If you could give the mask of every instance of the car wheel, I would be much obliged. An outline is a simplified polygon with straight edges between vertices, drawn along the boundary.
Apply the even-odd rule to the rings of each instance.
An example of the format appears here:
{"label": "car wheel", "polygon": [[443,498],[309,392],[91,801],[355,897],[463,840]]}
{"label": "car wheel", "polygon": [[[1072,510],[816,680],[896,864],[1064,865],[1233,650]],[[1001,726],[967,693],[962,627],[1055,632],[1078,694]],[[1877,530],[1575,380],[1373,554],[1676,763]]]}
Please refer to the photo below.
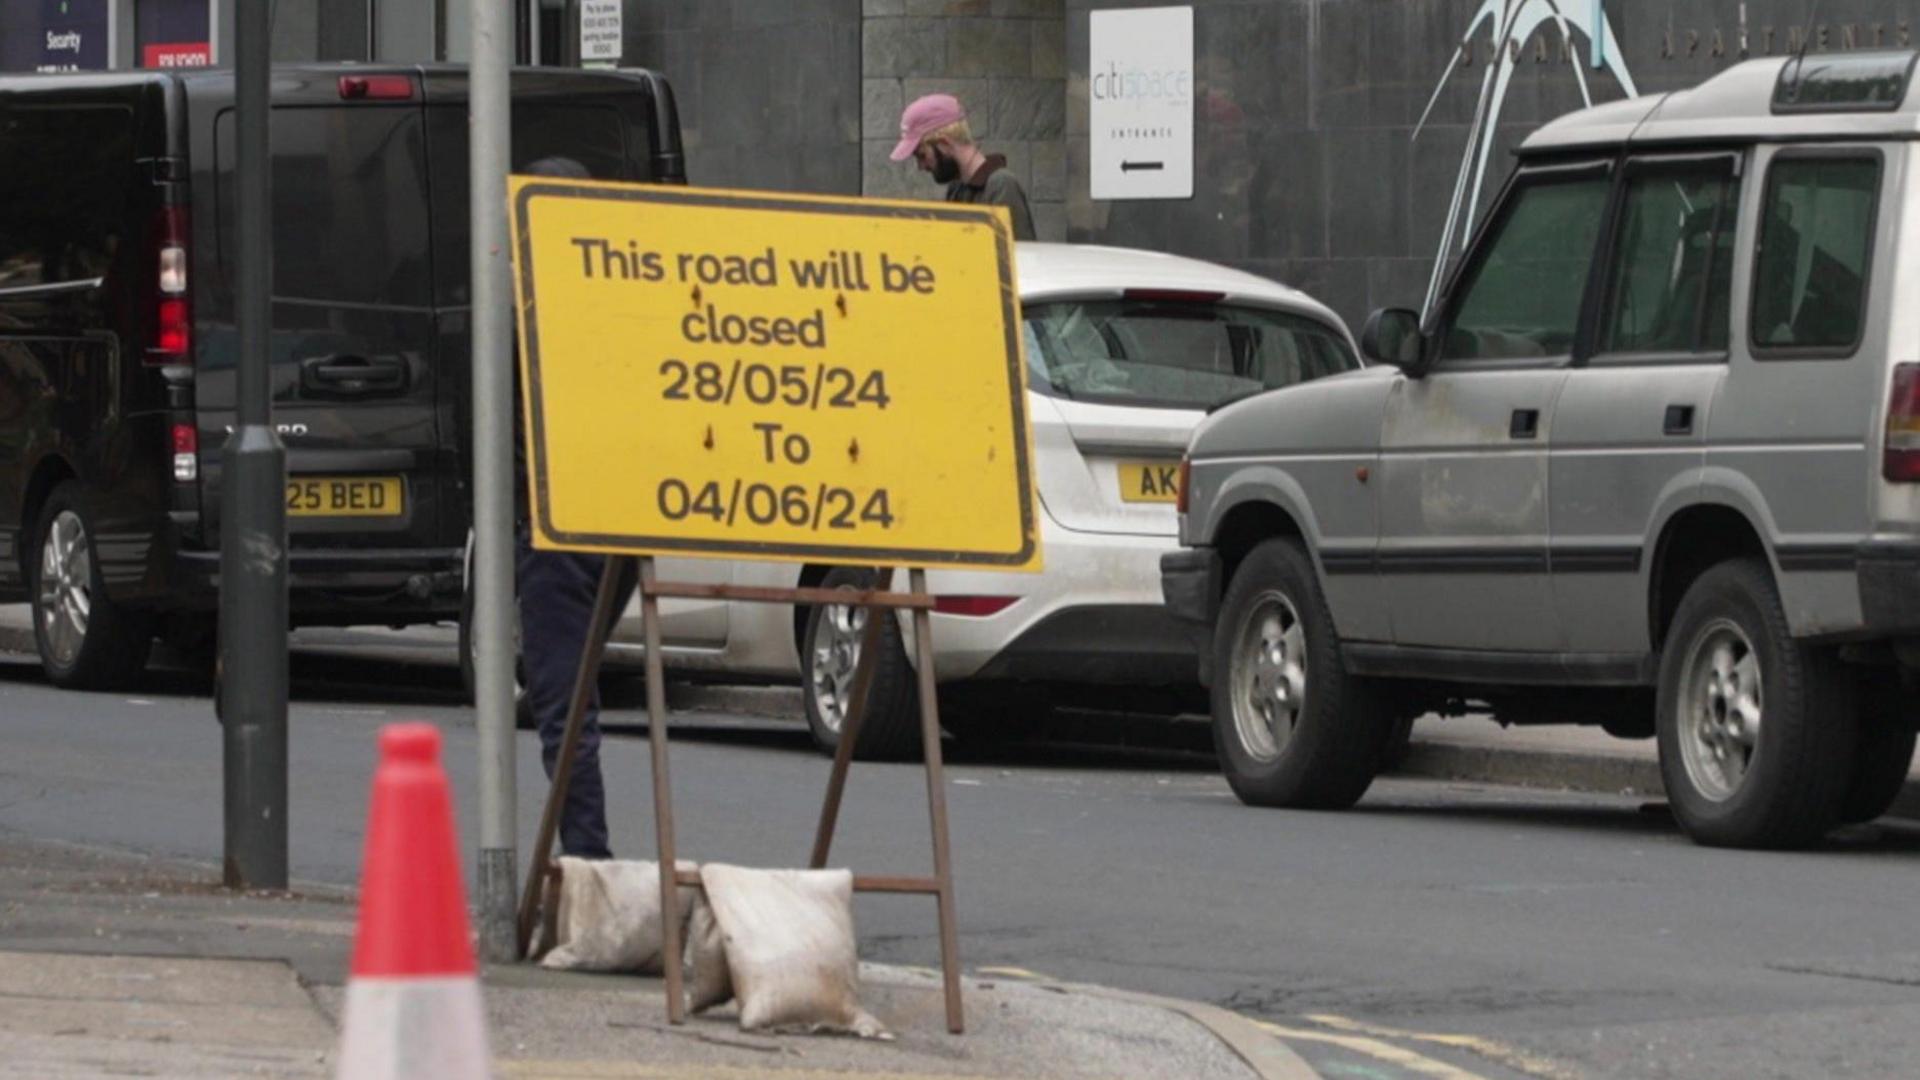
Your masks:
{"label": "car wheel", "polygon": [[1240,562],[1227,591],[1215,637],[1215,677],[1212,689],[1212,721],[1215,746],[1226,778],[1239,799],[1251,805],[1330,809],[1352,806],[1370,785],[1392,729],[1392,715],[1375,687],[1346,673],[1332,619],[1309,556],[1296,543],[1275,540],[1259,545]]}
{"label": "car wheel", "polygon": [[135,682],[144,670],[152,647],[152,617],[117,605],[106,594],[94,542],[95,532],[80,499],[78,486],[69,482],[56,489],[39,514],[34,556],[28,560],[31,606],[37,646],[47,677],[58,686],[76,689],[118,689]]}
{"label": "car wheel", "polygon": [[1691,586],[1676,611],[1661,657],[1657,727],[1661,771],[1674,816],[1690,837],[1701,844],[1735,847],[1788,847],[1816,841],[1840,821],[1856,744],[1851,687],[1838,673],[1836,657],[1792,638],[1769,566],[1757,560],[1739,560],[1712,567]]}
{"label": "car wheel", "polygon": [[1862,696],[1852,764],[1840,818],[1844,825],[1870,821],[1884,815],[1903,790],[1914,758],[1916,732],[1903,697],[1907,690],[1896,677],[1870,678]]}
{"label": "car wheel", "polygon": [[[477,703],[477,639],[474,626],[475,600],[473,589],[467,588],[463,594],[458,633],[459,662],[463,688],[468,703]],[[511,625],[514,662],[513,669],[513,687],[516,727],[529,730],[535,726],[526,689],[526,676],[522,648],[521,625],[516,602]]]}
{"label": "car wheel", "polygon": [[[809,610],[801,648],[805,713],[815,744],[826,754],[837,751],[868,617],[883,618],[880,645],[866,709],[853,753],[859,760],[902,760],[916,757],[922,751],[916,675],[907,660],[898,623],[888,611],[837,605],[818,605]],[[822,588],[850,590],[870,588],[876,577],[872,572],[848,568],[835,568],[823,579]]]}

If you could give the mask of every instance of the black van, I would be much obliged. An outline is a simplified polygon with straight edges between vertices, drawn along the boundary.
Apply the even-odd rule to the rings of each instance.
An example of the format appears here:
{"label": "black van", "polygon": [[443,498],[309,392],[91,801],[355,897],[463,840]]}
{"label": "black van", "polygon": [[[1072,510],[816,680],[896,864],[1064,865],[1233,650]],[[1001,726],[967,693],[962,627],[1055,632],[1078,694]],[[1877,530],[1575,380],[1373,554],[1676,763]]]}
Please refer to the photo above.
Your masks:
{"label": "black van", "polygon": [[[221,450],[235,412],[235,130],[231,71],[0,77],[0,602],[31,601],[39,651],[50,679],[68,687],[122,684],[143,669],[155,634],[210,642],[218,578]],[[470,511],[468,100],[465,68],[320,65],[273,71],[274,238],[272,370],[275,421],[287,448],[291,609],[296,625],[405,624],[458,618]],[[684,183],[678,116],[667,82],[650,72],[529,69],[513,73],[514,167],[554,154],[576,158],[598,178]]]}

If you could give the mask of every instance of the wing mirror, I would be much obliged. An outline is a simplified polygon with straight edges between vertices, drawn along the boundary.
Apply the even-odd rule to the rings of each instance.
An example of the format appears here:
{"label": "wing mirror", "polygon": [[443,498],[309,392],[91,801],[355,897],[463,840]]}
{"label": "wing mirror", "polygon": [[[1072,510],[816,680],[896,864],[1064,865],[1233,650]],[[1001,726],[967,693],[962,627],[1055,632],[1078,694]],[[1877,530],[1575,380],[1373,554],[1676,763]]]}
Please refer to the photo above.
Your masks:
{"label": "wing mirror", "polygon": [[1415,378],[1425,373],[1427,349],[1418,313],[1407,309],[1381,309],[1372,313],[1366,322],[1361,336],[1360,347],[1369,360],[1398,368]]}

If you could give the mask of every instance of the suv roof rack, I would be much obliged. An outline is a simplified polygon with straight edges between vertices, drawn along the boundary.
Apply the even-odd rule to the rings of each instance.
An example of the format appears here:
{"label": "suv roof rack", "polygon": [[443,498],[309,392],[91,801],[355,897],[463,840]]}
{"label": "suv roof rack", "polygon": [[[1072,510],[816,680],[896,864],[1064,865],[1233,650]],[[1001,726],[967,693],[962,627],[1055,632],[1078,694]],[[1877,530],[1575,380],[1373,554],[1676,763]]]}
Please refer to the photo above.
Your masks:
{"label": "suv roof rack", "polygon": [[1919,52],[1895,51],[1795,57],[1782,67],[1772,98],[1773,113],[1798,113],[1892,111],[1899,109],[1905,100]]}

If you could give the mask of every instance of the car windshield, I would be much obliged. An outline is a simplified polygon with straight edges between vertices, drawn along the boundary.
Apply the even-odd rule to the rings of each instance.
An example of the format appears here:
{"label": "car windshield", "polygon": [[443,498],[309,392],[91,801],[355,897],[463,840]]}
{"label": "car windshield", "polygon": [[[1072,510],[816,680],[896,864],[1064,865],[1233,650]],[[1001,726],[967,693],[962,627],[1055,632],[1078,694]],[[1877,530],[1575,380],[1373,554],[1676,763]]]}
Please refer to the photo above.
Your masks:
{"label": "car windshield", "polygon": [[1030,388],[1063,398],[1112,404],[1204,410],[1230,400],[1355,368],[1359,364],[1342,335],[1314,319],[1265,309],[1189,299],[1131,299],[1039,302],[1025,307],[1025,338]]}

